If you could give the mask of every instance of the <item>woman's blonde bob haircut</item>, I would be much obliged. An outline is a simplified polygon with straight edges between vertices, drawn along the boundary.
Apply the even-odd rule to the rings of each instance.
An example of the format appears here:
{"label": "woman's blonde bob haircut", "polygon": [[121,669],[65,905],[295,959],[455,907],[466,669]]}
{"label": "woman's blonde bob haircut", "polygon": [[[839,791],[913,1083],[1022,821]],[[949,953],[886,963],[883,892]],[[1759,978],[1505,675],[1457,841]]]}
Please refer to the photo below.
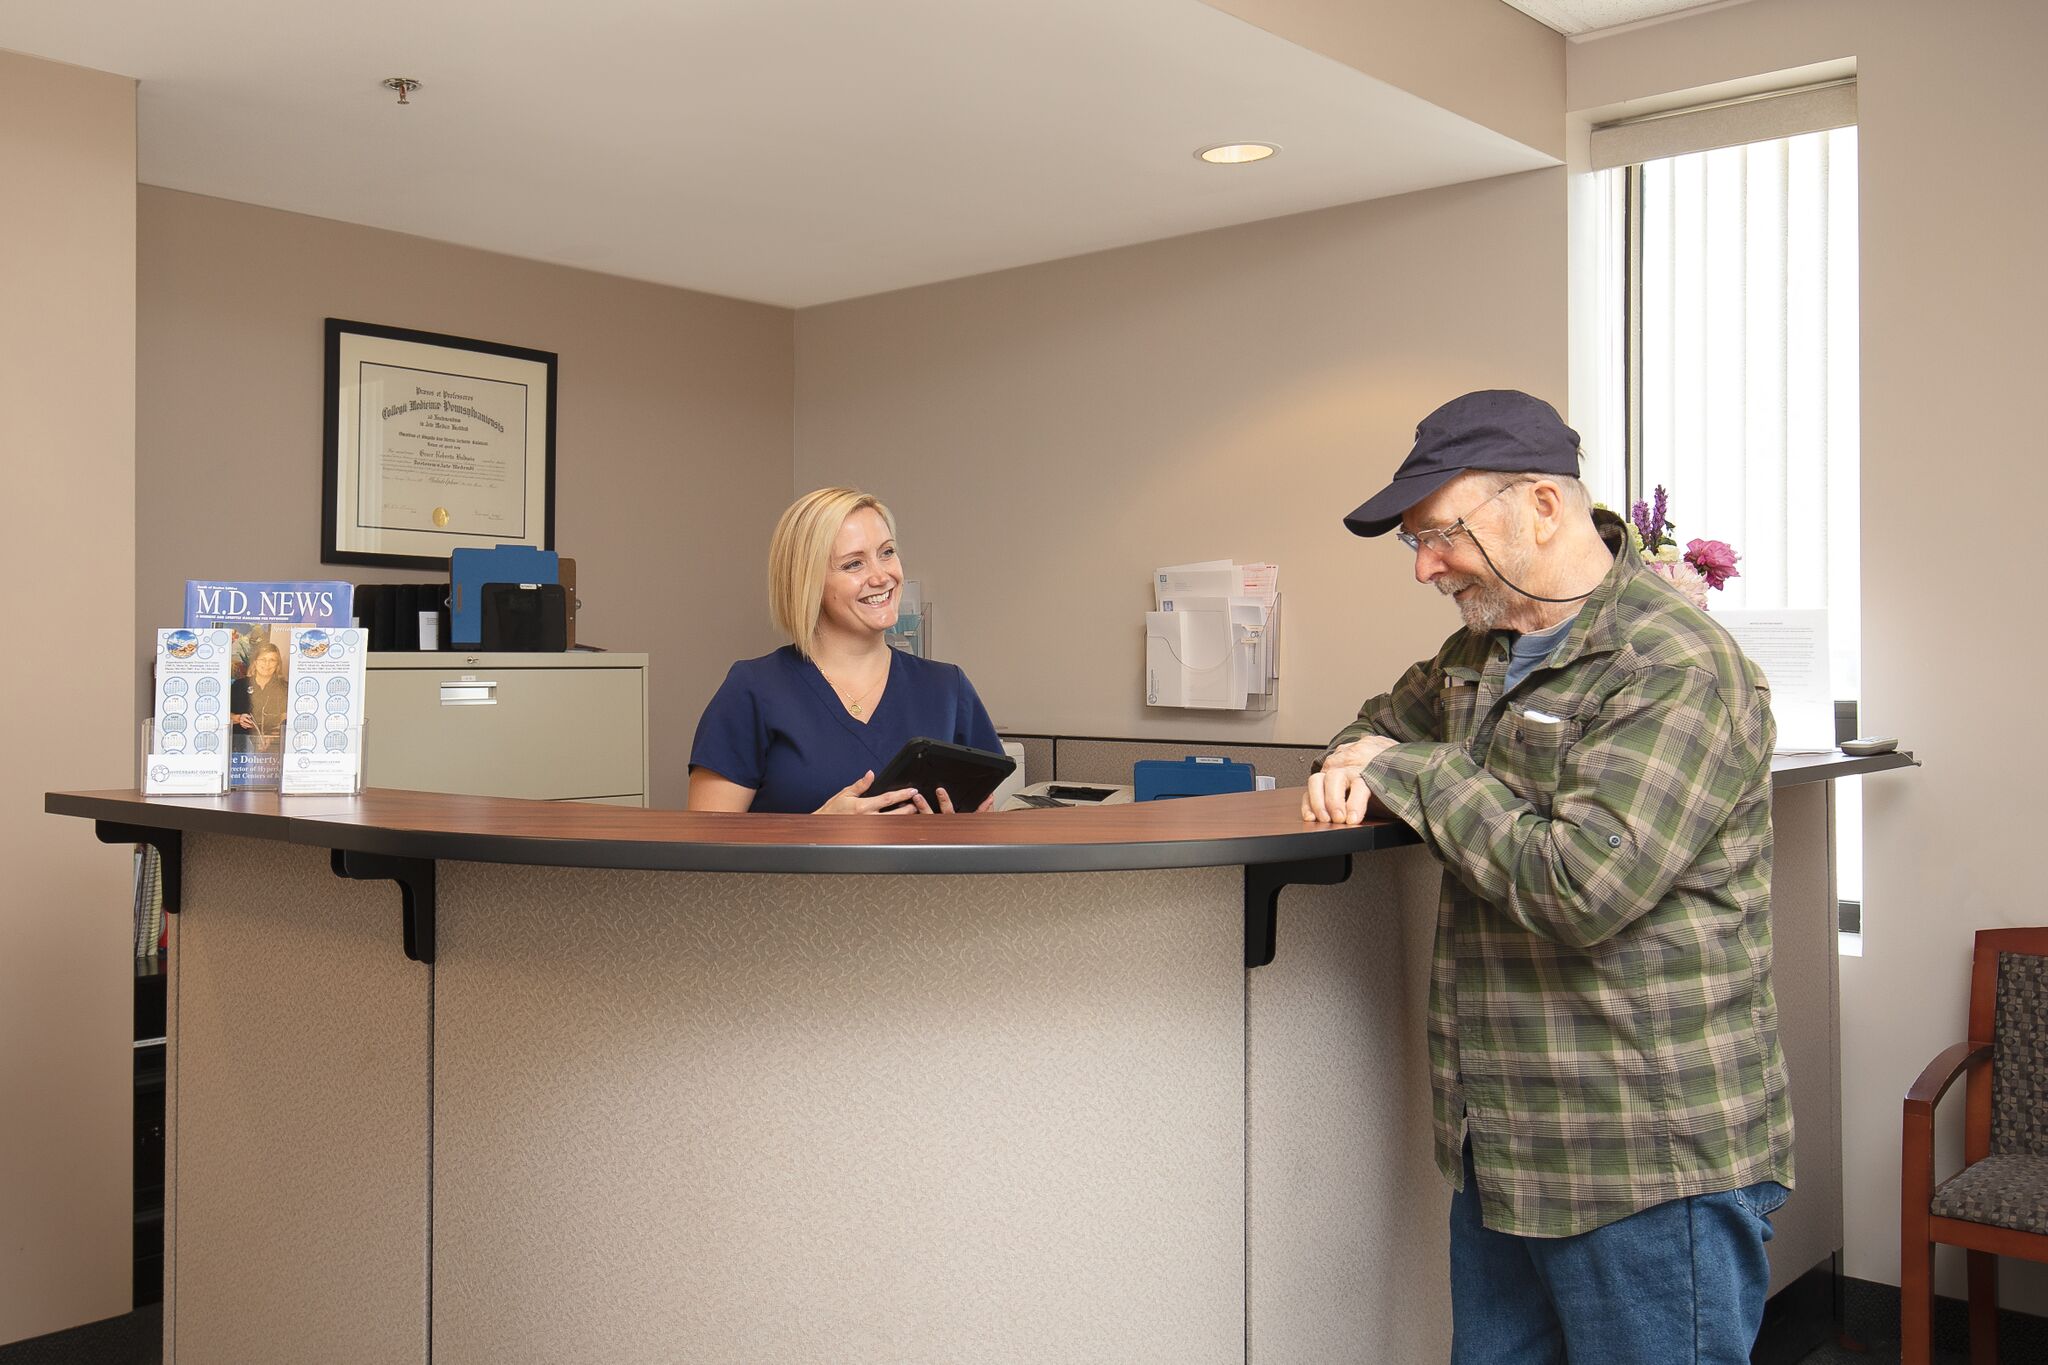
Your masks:
{"label": "woman's blonde bob haircut", "polygon": [[848,517],[862,508],[872,508],[884,522],[892,539],[896,533],[892,512],[875,497],[855,489],[834,487],[815,490],[792,503],[779,518],[769,549],[769,599],[773,621],[807,660],[812,657],[824,586],[834,542]]}

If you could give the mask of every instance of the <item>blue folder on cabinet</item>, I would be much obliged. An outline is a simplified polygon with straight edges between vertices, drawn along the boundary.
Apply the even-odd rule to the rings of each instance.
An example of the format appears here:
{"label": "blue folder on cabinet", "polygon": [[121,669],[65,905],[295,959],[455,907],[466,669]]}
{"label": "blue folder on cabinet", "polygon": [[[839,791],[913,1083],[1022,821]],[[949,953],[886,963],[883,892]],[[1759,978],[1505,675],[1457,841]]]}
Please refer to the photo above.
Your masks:
{"label": "blue folder on cabinet", "polygon": [[1251,765],[1213,756],[1189,756],[1178,762],[1166,760],[1141,760],[1134,764],[1134,800],[1138,802],[1254,790],[1255,782]]}
{"label": "blue folder on cabinet", "polygon": [[477,647],[482,640],[482,587],[487,583],[556,584],[559,580],[558,552],[517,545],[502,545],[490,548],[458,548],[450,554],[450,645],[454,647]]}

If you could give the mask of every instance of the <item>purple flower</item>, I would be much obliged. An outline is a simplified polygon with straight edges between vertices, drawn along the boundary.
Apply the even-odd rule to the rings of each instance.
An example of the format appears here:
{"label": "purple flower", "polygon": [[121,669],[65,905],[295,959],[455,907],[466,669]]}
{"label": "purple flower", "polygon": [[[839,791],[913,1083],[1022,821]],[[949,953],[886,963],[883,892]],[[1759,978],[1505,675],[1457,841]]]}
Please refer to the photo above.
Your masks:
{"label": "purple flower", "polygon": [[1727,580],[1741,575],[1736,567],[1739,556],[1727,543],[1716,540],[1705,540],[1695,538],[1688,543],[1684,560],[1698,570],[1711,589],[1721,589]]}
{"label": "purple flower", "polygon": [[1667,492],[1661,484],[1654,489],[1654,503],[1638,501],[1631,510],[1631,518],[1641,538],[1643,551],[1646,556],[1654,555],[1659,548],[1672,542],[1663,533],[1674,525],[1668,519]]}

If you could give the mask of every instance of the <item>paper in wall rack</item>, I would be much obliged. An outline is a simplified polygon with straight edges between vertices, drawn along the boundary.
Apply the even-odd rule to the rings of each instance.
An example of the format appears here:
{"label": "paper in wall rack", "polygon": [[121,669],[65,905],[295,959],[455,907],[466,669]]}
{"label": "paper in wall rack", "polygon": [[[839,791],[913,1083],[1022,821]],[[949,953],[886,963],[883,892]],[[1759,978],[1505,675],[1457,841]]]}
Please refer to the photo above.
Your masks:
{"label": "paper in wall rack", "polygon": [[1154,573],[1155,609],[1146,614],[1145,702],[1152,706],[1266,712],[1277,706],[1280,603],[1277,566],[1269,563],[1238,564],[1227,559],[1165,567]]}

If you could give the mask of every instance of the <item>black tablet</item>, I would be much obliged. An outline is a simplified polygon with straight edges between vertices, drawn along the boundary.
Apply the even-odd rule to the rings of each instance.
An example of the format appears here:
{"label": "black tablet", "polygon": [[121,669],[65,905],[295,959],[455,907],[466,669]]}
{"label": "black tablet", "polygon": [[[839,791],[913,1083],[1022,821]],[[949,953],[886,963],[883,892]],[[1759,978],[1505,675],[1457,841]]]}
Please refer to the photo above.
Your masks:
{"label": "black tablet", "polygon": [[944,786],[956,812],[973,812],[1014,771],[1015,761],[1008,756],[919,736],[907,741],[866,790],[870,796],[914,786],[937,813],[941,809],[936,790]]}

